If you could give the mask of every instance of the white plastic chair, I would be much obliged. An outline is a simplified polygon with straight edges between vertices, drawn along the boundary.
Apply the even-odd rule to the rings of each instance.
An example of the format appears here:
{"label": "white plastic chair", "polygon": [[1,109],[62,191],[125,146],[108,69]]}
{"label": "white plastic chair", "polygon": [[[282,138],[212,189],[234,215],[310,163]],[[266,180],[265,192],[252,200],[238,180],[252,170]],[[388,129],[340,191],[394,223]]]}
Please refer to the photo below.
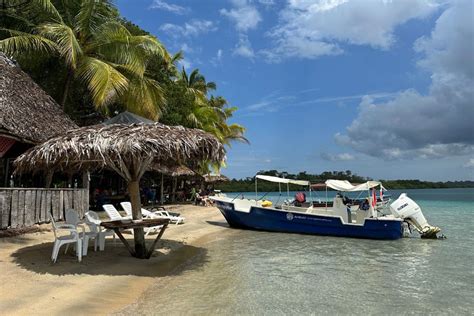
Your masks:
{"label": "white plastic chair", "polygon": [[[132,217],[132,207],[130,202],[121,202],[120,204],[128,216]],[[161,216],[156,216],[156,215],[142,208],[141,210],[142,212],[142,217],[145,218],[165,218]],[[152,232],[156,232],[160,231],[163,226],[164,225],[160,225],[156,226],[145,228],[146,234],[145,236]],[[148,214],[144,213],[148,212]]]}
{"label": "white plastic chair", "polygon": [[[74,225],[76,228],[80,226],[82,228],[82,232],[80,234],[80,238],[82,238],[82,247],[83,247],[82,251],[82,255],[85,256],[87,255],[88,249],[89,240],[94,238],[95,244],[94,250],[96,251],[96,239],[98,238],[98,234],[95,232],[91,231],[87,232],[85,231],[85,227],[83,226],[84,222],[80,220],[78,212],[73,209],[67,209],[65,212],[65,218],[66,224]],[[68,247],[67,245],[66,250],[67,252]]]}
{"label": "white plastic chair", "polygon": [[114,243],[115,245],[115,234],[113,230],[108,229],[104,229],[100,226],[101,222],[97,213],[93,211],[89,211],[85,213],[85,222],[88,226],[91,232],[93,232],[97,234],[98,238],[95,238],[94,251],[96,251],[97,245],[98,243],[100,251],[103,251],[105,248],[105,237],[108,236],[113,236]]}
{"label": "white plastic chair", "polygon": [[[181,224],[179,223],[184,223],[185,218],[180,216],[174,216],[172,215],[167,211],[165,209],[152,212],[143,208],[142,207],[141,211],[144,218],[165,218],[170,220],[170,223]],[[129,202],[121,202],[121,207],[125,210],[126,214],[131,216],[132,212],[131,203]]]}
{"label": "white plastic chair", "polygon": [[[52,254],[51,258],[54,263],[56,263],[60,247],[66,244],[67,246],[72,243],[76,244],[76,254],[80,263],[82,259],[82,240],[76,226],[69,224],[57,224],[54,219],[50,213],[50,218],[52,225],[55,238]],[[59,231],[65,231],[69,232],[69,235],[59,235]]]}

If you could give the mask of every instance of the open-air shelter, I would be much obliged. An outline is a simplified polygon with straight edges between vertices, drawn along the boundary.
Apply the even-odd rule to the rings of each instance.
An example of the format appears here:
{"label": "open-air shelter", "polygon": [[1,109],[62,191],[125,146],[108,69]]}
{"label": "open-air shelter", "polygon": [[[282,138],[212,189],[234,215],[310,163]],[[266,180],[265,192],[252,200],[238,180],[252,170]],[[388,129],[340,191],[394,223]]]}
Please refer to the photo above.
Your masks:
{"label": "open-air shelter", "polygon": [[[71,130],[60,136],[55,137],[29,150],[15,160],[16,172],[34,172],[40,170],[57,170],[68,171],[91,170],[99,168],[108,168],[113,170],[127,181],[132,208],[133,220],[142,219],[139,186],[139,182],[144,173],[153,165],[174,166],[186,165],[191,167],[196,166],[203,161],[220,163],[225,157],[224,147],[217,138],[201,130],[185,128],[180,126],[168,126],[158,123],[152,124],[118,124],[89,126]],[[142,258],[146,257],[146,249],[143,228],[134,228],[135,252],[137,257]]]}

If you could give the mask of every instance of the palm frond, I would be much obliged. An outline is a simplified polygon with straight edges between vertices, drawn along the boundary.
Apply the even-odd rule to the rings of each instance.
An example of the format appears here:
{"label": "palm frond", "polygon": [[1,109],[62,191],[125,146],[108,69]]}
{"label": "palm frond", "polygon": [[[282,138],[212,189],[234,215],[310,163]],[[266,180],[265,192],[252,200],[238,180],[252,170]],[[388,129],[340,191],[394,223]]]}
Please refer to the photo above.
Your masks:
{"label": "palm frond", "polygon": [[175,54],[171,56],[171,58],[170,62],[174,64],[175,63],[182,60],[184,58],[184,54],[183,51],[179,50],[181,51],[179,51]]}
{"label": "palm frond", "polygon": [[0,41],[0,50],[10,56],[17,56],[39,51],[49,53],[55,52],[58,48],[56,44],[52,41],[39,35],[31,34],[23,32],[2,28],[0,30],[1,30],[10,34],[12,36],[7,38]]}
{"label": "palm frond", "polygon": [[83,57],[77,69],[79,77],[84,80],[87,84],[92,96],[92,99],[97,109],[105,106],[115,100],[117,96],[122,94],[127,88],[129,83],[128,79],[111,65],[101,60],[91,57]]}
{"label": "palm frond", "polygon": [[148,35],[144,35],[140,36],[132,36],[130,39],[132,45],[136,45],[142,49],[146,54],[153,56],[157,56],[167,62],[171,61],[171,57],[170,55],[164,46],[156,37]]}
{"label": "palm frond", "polygon": [[64,24],[58,23],[46,23],[41,25],[36,29],[40,35],[53,41],[57,44],[58,50],[60,54],[65,60],[69,67],[76,70],[78,60],[83,53],[80,45],[77,39],[73,29],[68,26]]}
{"label": "palm frond", "polygon": [[52,0],[30,0],[29,3],[29,7],[28,9],[32,11],[36,11],[39,9],[43,11],[44,12],[49,14],[51,18],[51,20],[59,23],[63,22],[61,15],[54,5],[51,1]]}
{"label": "palm frond", "polygon": [[121,101],[125,106],[125,107],[133,112],[154,120],[157,120],[161,115],[163,109],[166,104],[166,101],[164,97],[164,91],[157,81],[151,79],[146,77],[141,78],[135,78],[130,81],[127,90],[122,94]]}
{"label": "palm frond", "polygon": [[75,18],[75,31],[81,34],[81,37],[86,38],[97,31],[99,27],[108,21],[113,11],[113,7],[109,0],[82,0],[80,9],[78,13]]}

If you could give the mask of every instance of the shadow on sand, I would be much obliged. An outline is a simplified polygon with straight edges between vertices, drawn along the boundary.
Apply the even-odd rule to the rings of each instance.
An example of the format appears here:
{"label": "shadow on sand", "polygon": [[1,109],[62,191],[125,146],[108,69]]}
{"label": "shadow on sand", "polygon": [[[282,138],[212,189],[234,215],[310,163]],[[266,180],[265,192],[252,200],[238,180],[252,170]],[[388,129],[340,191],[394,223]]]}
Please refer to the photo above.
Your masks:
{"label": "shadow on sand", "polygon": [[221,221],[206,221],[208,224],[216,226],[230,228],[230,227],[227,222]]}
{"label": "shadow on sand", "polygon": [[[198,269],[205,265],[208,260],[207,249],[184,244],[184,243],[172,240],[163,239],[157,244],[157,248],[150,259],[138,259],[131,256],[119,239],[114,243],[111,239],[107,239],[105,250],[95,252],[90,244],[87,256],[83,257],[82,262],[78,262],[75,256],[73,246],[69,247],[68,254],[64,254],[65,246],[61,247],[57,262],[53,264],[50,260],[53,243],[49,242],[21,248],[12,254],[13,262],[24,269],[41,274],[64,275],[109,275],[113,276],[126,275],[131,275],[149,277],[161,277],[180,274],[184,271]],[[133,238],[126,238],[133,246]]]}

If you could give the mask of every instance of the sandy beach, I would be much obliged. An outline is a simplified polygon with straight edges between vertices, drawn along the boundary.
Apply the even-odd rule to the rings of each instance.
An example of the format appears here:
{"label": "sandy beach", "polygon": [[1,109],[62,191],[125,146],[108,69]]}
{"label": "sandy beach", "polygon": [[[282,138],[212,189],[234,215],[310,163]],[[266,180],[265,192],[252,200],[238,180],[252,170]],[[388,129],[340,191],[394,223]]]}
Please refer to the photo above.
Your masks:
{"label": "sandy beach", "polygon": [[[95,314],[109,314],[117,312],[138,301],[147,288],[160,282],[167,282],[181,273],[186,264],[194,257],[205,252],[204,244],[217,237],[228,226],[217,208],[186,205],[178,205],[171,208],[186,218],[186,223],[182,225],[170,225],[157,245],[155,252],[150,260],[142,260],[131,257],[118,238],[114,241],[107,238],[105,252],[94,252],[90,246],[88,255],[79,264],[71,247],[67,254],[61,251],[56,265],[51,263],[50,258],[54,236],[49,224],[40,225],[43,231],[0,239],[0,310],[3,315],[20,315]],[[132,234],[124,234],[132,242]],[[154,239],[156,235],[149,235],[147,239]]]}

